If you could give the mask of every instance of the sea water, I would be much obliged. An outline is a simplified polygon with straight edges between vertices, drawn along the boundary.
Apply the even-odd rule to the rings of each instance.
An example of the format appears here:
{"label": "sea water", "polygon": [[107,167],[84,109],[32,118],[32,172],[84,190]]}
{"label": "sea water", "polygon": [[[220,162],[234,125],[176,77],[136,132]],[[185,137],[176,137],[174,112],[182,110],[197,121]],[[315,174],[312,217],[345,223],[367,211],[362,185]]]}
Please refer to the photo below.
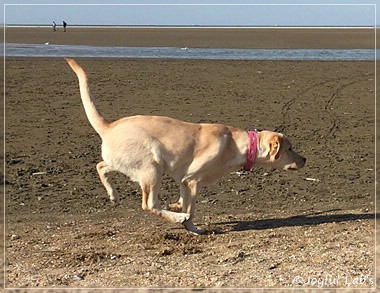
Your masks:
{"label": "sea water", "polygon": [[36,44],[2,43],[3,54],[7,57],[77,57],[108,58],[157,58],[188,59],[205,59],[238,60],[323,60],[327,61],[336,60],[374,60],[378,55],[379,50],[369,49],[240,49],[206,48],[191,48],[161,47],[106,47],[86,46],[72,45]]}

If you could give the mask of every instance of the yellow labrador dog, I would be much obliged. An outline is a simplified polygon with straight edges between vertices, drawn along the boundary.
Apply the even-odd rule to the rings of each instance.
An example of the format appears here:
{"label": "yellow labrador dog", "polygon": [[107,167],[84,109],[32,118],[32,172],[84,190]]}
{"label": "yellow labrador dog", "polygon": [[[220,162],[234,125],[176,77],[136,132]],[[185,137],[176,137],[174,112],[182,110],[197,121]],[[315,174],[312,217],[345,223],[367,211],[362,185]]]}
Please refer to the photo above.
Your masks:
{"label": "yellow labrador dog", "polygon": [[[253,165],[290,170],[295,170],[304,166],[306,159],[294,152],[288,139],[282,134],[269,131],[245,131],[240,129],[219,124],[196,124],[181,121],[167,117],[157,116],[138,116],[126,117],[113,122],[109,122],[99,114],[90,95],[86,74],[80,66],[72,59],[65,59],[76,74],[79,80],[80,93],[86,114],[92,126],[102,139],[102,155],[103,161],[97,164],[97,170],[101,180],[107,191],[111,201],[117,202],[119,198],[116,190],[111,180],[112,173],[118,171],[125,174],[132,180],[139,183],[142,191],[142,208],[171,222],[183,224],[188,231],[199,235],[205,231],[195,227],[193,221],[196,199],[201,187],[213,183],[223,176],[243,167],[246,171],[251,169]],[[169,210],[160,208],[158,200],[158,194],[163,173],[170,174],[180,186],[180,197],[177,203],[170,205]]]}

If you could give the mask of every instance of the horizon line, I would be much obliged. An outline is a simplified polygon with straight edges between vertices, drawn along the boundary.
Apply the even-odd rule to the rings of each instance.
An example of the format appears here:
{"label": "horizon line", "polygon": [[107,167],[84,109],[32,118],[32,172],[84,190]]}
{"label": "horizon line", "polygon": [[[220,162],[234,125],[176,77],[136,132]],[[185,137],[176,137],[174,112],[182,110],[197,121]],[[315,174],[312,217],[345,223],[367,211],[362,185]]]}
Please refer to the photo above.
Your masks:
{"label": "horizon line", "polygon": [[[88,24],[75,24],[71,25],[67,25],[71,28],[102,28],[100,27],[109,28],[249,28],[266,28],[293,29],[300,28],[331,29],[372,29],[378,26],[372,25],[328,25],[324,26],[318,25],[304,25],[300,26],[296,25],[236,25],[126,25],[108,24],[98,25]],[[7,28],[26,28],[51,27],[51,24],[0,24],[0,26]]]}

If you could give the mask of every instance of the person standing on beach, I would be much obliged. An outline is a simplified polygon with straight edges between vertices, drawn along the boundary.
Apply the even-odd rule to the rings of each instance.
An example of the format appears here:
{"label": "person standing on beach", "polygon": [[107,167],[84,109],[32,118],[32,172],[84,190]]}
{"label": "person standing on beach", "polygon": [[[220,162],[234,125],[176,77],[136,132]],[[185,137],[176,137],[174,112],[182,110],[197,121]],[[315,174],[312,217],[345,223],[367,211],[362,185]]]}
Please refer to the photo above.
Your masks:
{"label": "person standing on beach", "polygon": [[52,24],[53,28],[53,32],[57,31],[56,30],[56,24],[54,20],[53,22],[53,26]]}
{"label": "person standing on beach", "polygon": [[63,27],[65,33],[66,31],[67,24],[64,20],[63,22]]}

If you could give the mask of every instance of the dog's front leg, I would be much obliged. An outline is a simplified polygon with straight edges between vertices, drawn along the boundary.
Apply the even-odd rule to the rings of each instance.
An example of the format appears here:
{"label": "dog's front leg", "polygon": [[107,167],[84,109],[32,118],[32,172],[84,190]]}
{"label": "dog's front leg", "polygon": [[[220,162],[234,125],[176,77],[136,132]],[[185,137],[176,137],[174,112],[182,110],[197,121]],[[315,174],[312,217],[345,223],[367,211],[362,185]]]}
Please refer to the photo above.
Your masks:
{"label": "dog's front leg", "polygon": [[193,224],[193,220],[195,211],[195,207],[197,196],[201,187],[198,181],[193,180],[188,181],[181,182],[180,189],[181,194],[179,199],[182,199],[182,213],[190,214],[190,218],[186,221],[183,224],[188,231],[194,234],[204,234],[206,230],[199,229]]}
{"label": "dog's front leg", "polygon": [[[182,210],[183,203],[183,199],[182,197],[183,193],[181,190],[180,195],[180,197],[176,203],[173,203],[168,205],[169,209],[170,210],[176,212],[181,212]],[[182,187],[182,184],[181,185]]]}
{"label": "dog's front leg", "polygon": [[161,209],[159,205],[158,194],[159,189],[162,176],[162,172],[161,168],[150,167],[152,168],[149,170],[145,169],[144,175],[141,179],[140,185],[142,190],[142,209],[156,215],[161,217],[173,223],[183,223],[190,218],[190,214],[173,212],[163,209]]}

